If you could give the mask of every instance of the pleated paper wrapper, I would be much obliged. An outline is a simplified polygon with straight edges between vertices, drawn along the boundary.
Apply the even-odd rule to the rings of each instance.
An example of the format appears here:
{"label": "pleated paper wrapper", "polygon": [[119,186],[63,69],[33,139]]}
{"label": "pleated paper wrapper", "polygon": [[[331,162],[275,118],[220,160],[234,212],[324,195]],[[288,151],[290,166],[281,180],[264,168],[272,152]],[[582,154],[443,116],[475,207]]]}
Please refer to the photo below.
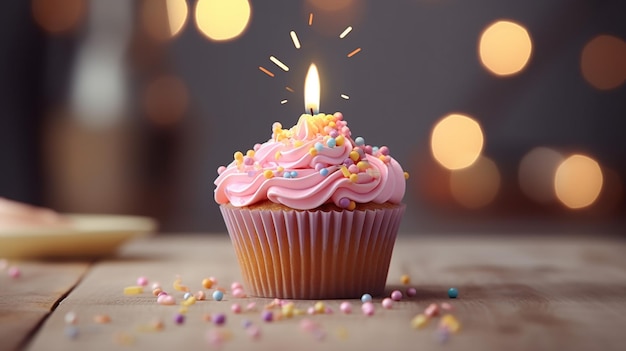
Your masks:
{"label": "pleated paper wrapper", "polygon": [[340,211],[254,210],[221,205],[220,208],[238,259],[248,295],[276,298],[309,299],[359,298],[363,294],[381,295],[384,290],[393,249],[398,229],[405,207],[402,203],[395,207],[370,210]]}

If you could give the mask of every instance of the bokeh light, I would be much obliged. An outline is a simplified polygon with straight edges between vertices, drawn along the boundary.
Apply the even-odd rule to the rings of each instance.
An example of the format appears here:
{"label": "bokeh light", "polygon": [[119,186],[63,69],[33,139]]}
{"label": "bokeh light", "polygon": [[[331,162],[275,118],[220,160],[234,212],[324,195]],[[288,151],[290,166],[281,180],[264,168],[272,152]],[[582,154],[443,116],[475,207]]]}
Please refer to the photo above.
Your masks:
{"label": "bokeh light", "polygon": [[150,82],[144,91],[143,100],[143,107],[147,118],[157,125],[164,126],[168,126],[177,122],[182,118],[188,107],[189,97],[188,91],[184,83],[178,77],[170,75],[164,75],[157,78]]}
{"label": "bokeh light", "polygon": [[587,207],[594,203],[602,189],[603,183],[603,176],[601,168],[597,161],[585,155],[576,154],[569,157],[562,162],[557,169],[554,180],[554,185],[557,197],[565,206],[574,209],[578,209]]}
{"label": "bokeh light", "polygon": [[354,0],[308,0],[309,3],[321,10],[326,11],[338,11],[343,9],[353,4]]}
{"label": "bokeh light", "polygon": [[56,34],[70,31],[76,28],[85,15],[86,7],[84,0],[32,0],[32,13],[35,21],[43,30]]}
{"label": "bokeh light", "polygon": [[211,40],[220,41],[225,41],[234,39],[242,34],[247,27],[251,16],[251,7],[248,0],[198,0],[195,9],[195,13],[196,25],[201,32]]}
{"label": "bokeh light", "polygon": [[465,168],[473,164],[479,156],[482,150],[484,141],[482,130],[478,122],[467,116],[460,114],[450,114],[439,121],[433,129],[431,136],[431,150],[434,157],[441,165],[448,169],[453,170]]}
{"label": "bokeh light", "polygon": [[491,72],[500,76],[505,76],[517,73],[524,69],[530,58],[532,51],[532,43],[528,32],[522,25],[509,21],[500,20],[490,25],[483,32],[480,37],[479,44],[479,57],[483,65]]}
{"label": "bokeh light", "polygon": [[495,198],[500,187],[501,179],[500,173],[495,163],[490,159],[484,156],[480,156],[471,166],[463,169],[453,171],[450,176],[450,188],[453,198],[460,204],[465,207],[472,209],[476,209],[481,208],[491,203]]}
{"label": "bokeh light", "polygon": [[186,0],[144,0],[141,4],[141,11],[140,11],[142,26],[151,37],[158,40],[167,40],[177,35],[182,29],[187,22],[188,14],[188,6]]}
{"label": "bokeh light", "polygon": [[556,171],[564,158],[558,151],[545,147],[536,147],[527,153],[521,160],[518,170],[518,176],[520,188],[524,194],[534,201],[545,204],[556,200],[554,185],[554,179]]}
{"label": "bokeh light", "polygon": [[588,42],[582,50],[581,59],[581,68],[582,74],[586,81],[596,89],[607,90],[616,88],[623,84],[626,79],[626,43],[621,39],[617,37],[608,35],[599,35]]}

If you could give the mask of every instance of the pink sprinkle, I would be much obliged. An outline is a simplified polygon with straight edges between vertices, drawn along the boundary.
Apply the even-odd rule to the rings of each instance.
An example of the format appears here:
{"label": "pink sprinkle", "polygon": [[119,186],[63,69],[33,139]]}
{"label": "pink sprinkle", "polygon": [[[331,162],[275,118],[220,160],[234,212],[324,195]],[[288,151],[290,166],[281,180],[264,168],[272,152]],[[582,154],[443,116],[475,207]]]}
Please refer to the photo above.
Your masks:
{"label": "pink sprinkle", "polygon": [[383,308],[387,309],[391,309],[393,306],[393,302],[395,301],[390,298],[384,298],[382,302],[382,304]]}
{"label": "pink sprinkle", "polygon": [[442,303],[441,304],[441,309],[447,311],[452,311],[454,309],[452,305],[450,303],[444,302]]}
{"label": "pink sprinkle", "polygon": [[307,308],[307,314],[312,315],[316,314],[315,313],[315,309],[314,307],[311,307]]}
{"label": "pink sprinkle", "polygon": [[342,120],[343,118],[343,114],[340,112],[336,112],[335,111],[334,116],[337,120]]}
{"label": "pink sprinkle", "polygon": [[158,297],[170,295],[166,292],[164,291],[162,291],[158,293],[157,296]]}
{"label": "pink sprinkle", "polygon": [[173,296],[167,295],[162,295],[157,298],[157,303],[161,305],[174,305],[176,302]]}
{"label": "pink sprinkle", "polygon": [[219,176],[220,175],[226,170],[226,167],[224,166],[220,166],[221,167],[218,167],[217,171]]}
{"label": "pink sprinkle", "polygon": [[154,282],[152,285],[152,290],[159,288],[161,288],[161,284],[158,282]]}
{"label": "pink sprinkle", "polygon": [[252,311],[256,309],[256,302],[253,302],[249,303],[246,307],[246,311]]}
{"label": "pink sprinkle", "polygon": [[246,297],[246,295],[244,291],[240,286],[239,288],[232,289],[232,293],[234,297],[238,298],[242,298]]}
{"label": "pink sprinkle", "polygon": [[195,295],[196,300],[201,301],[206,299],[206,295],[204,291],[197,291]]}
{"label": "pink sprinkle", "polygon": [[325,309],[325,314],[333,314],[334,312],[334,311],[331,307],[327,306]]}
{"label": "pink sprinkle", "polygon": [[16,279],[21,277],[21,271],[18,267],[14,266],[12,266],[8,268],[8,274],[11,278]]}
{"label": "pink sprinkle", "polygon": [[389,155],[389,150],[387,146],[383,146],[379,148],[379,153],[386,156]]}
{"label": "pink sprinkle", "polygon": [[260,149],[261,145],[260,143],[256,143],[253,148],[255,150],[253,151],[258,151]]}
{"label": "pink sprinkle", "polygon": [[147,277],[141,276],[137,278],[137,285],[142,286],[147,286],[148,284],[148,279],[146,278]]}
{"label": "pink sprinkle", "polygon": [[398,290],[394,290],[391,294],[391,299],[395,301],[400,301],[402,298],[402,292]]}
{"label": "pink sprinkle", "polygon": [[406,292],[407,296],[411,297],[416,296],[417,292],[415,288],[411,287],[409,288],[408,288]]}
{"label": "pink sprinkle", "polygon": [[362,304],[362,311],[365,315],[370,316],[374,315],[375,309],[374,304],[371,302],[366,302]]}
{"label": "pink sprinkle", "polygon": [[354,164],[353,164],[348,167],[348,171],[353,174],[359,173],[359,168]]}
{"label": "pink sprinkle", "polygon": [[231,306],[231,311],[236,314],[237,314],[241,313],[242,309],[240,305],[236,303]]}
{"label": "pink sprinkle", "polygon": [[352,311],[352,306],[350,302],[346,301],[345,301],[340,304],[340,308],[341,312],[345,313],[346,314],[350,314]]}
{"label": "pink sprinkle", "polygon": [[238,288],[243,288],[242,284],[238,282],[235,282],[231,283],[231,290],[234,290]]}
{"label": "pink sprinkle", "polygon": [[252,325],[246,329],[246,333],[253,339],[259,339],[261,335],[261,330],[258,326],[254,325]]}
{"label": "pink sprinkle", "polygon": [[432,317],[437,315],[439,311],[438,305],[434,303],[432,303],[424,310],[424,314],[429,317]]}

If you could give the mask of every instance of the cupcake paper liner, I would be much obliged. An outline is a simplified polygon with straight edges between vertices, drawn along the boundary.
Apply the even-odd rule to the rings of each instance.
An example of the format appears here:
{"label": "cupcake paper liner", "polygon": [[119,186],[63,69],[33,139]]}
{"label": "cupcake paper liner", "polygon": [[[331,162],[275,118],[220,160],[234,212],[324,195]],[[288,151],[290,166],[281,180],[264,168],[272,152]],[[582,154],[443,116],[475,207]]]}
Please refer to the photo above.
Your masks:
{"label": "cupcake paper liner", "polygon": [[254,210],[220,206],[241,270],[248,293],[253,296],[277,298],[309,299],[357,298],[366,293],[379,296],[384,290],[396,235],[405,206],[400,205],[393,208],[384,208],[372,210],[338,211]]}

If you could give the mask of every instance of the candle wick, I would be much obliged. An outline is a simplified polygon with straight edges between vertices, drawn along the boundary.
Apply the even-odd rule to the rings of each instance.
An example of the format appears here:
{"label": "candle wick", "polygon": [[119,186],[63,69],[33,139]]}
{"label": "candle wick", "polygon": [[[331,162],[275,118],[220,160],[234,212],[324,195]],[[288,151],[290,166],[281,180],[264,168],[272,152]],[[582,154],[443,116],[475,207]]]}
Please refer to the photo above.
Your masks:
{"label": "candle wick", "polygon": [[313,113],[313,109],[311,106],[310,110],[312,117],[314,114]]}

